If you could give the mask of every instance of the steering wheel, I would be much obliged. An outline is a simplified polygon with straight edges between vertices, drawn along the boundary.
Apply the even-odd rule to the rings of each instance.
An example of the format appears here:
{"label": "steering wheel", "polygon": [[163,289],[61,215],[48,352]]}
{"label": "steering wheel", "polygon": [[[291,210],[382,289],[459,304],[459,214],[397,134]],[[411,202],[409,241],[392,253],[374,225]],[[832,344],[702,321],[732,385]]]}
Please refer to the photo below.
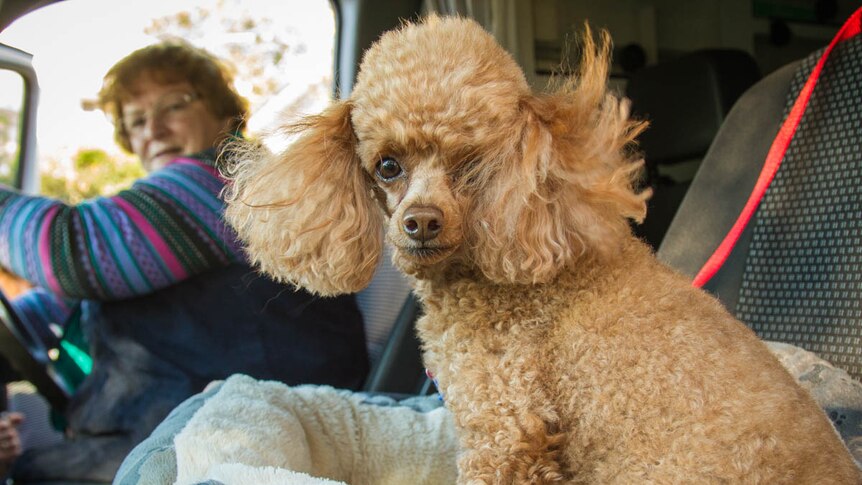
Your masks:
{"label": "steering wheel", "polygon": [[8,360],[10,365],[20,374],[22,378],[32,383],[38,391],[50,404],[57,412],[62,412],[65,408],[72,393],[72,388],[63,376],[57,371],[54,360],[50,356],[56,353],[56,349],[49,349],[33,328],[25,323],[0,289],[0,353]]}

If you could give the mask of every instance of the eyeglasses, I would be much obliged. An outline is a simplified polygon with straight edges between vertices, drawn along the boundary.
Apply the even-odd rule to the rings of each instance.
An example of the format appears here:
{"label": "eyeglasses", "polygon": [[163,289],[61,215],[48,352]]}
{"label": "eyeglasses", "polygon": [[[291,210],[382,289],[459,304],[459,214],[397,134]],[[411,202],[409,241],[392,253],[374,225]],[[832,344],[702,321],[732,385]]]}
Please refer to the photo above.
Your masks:
{"label": "eyeglasses", "polygon": [[124,115],[121,121],[126,132],[131,136],[138,136],[142,134],[150,120],[160,120],[164,122],[170,121],[186,113],[190,105],[201,97],[195,93],[170,93],[165,95],[156,101],[149,110],[135,110],[127,115]]}

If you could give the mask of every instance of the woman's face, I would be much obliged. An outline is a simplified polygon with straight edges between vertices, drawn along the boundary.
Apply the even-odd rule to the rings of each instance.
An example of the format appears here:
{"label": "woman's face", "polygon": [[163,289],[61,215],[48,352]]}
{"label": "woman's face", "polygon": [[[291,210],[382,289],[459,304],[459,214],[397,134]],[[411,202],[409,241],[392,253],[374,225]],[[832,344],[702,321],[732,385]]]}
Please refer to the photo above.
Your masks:
{"label": "woman's face", "polygon": [[158,83],[148,75],[144,75],[131,87],[132,97],[123,103],[121,120],[128,134],[132,151],[139,156],[145,169],[154,170],[164,167],[167,163],[179,156],[193,154],[214,146],[226,134],[231,119],[217,119],[187,81],[179,82]]}

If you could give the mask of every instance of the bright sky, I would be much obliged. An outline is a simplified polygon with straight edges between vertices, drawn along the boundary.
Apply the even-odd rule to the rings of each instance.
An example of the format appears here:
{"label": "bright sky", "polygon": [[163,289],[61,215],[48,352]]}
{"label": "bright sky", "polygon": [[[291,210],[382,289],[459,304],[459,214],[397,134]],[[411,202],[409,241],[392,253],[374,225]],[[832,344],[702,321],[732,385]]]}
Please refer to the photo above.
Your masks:
{"label": "bright sky", "polygon": [[[37,119],[40,156],[62,156],[83,147],[101,147],[115,152],[111,125],[100,111],[88,112],[81,109],[81,100],[94,98],[100,87],[102,76],[118,60],[134,50],[158,40],[142,32],[152,19],[199,6],[211,6],[219,0],[69,0],[37,10],[19,19],[0,34],[0,42],[32,53],[41,91]],[[323,76],[331,76],[334,29],[333,14],[326,0],[255,0],[243,3],[243,8],[253,4],[254,11],[260,15],[297,32],[308,46],[307,55],[296,56],[296,63],[287,67],[285,74],[291,82],[280,102],[288,104],[304,84],[320,81]],[[251,129],[266,129],[271,120],[260,120],[260,116],[269,117],[277,110],[269,106],[262,108],[257,120],[253,115],[250,125]],[[0,107],[10,105],[2,93],[20,93],[20,87],[11,87],[0,77]],[[208,41],[217,42],[224,37],[222,32],[206,33],[206,40],[195,43],[209,50]],[[241,94],[249,87],[238,85]]]}

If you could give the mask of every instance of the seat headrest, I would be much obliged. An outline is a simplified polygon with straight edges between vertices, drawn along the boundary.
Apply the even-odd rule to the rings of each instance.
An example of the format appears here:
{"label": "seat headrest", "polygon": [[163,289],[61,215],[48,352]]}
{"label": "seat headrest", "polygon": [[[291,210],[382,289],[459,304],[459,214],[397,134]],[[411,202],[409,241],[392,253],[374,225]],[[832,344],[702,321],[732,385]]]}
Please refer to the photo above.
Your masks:
{"label": "seat headrest", "polygon": [[650,120],[650,127],[638,138],[649,165],[667,164],[703,156],[709,147],[723,120],[737,98],[761,77],[760,70],[752,56],[742,50],[718,49],[696,51],[679,58],[644,68],[634,73],[628,81],[626,94],[632,101],[632,111],[637,118]]}

